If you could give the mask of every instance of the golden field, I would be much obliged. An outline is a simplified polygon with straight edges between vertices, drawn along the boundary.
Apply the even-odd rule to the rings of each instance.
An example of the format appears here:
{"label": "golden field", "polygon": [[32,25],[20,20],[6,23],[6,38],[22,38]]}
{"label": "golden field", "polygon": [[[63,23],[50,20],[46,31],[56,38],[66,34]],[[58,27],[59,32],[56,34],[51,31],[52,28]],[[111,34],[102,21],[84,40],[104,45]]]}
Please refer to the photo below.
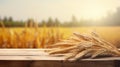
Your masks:
{"label": "golden field", "polygon": [[[59,30],[59,33],[61,33],[63,37],[61,38],[65,39],[69,38],[72,34],[73,32],[88,33],[92,32],[93,31],[97,32],[101,37],[110,42],[113,44],[117,45],[118,47],[120,44],[119,45],[120,41],[120,27],[71,27],[73,28],[65,27],[62,27],[58,28],[38,28],[38,31],[41,33],[38,35],[45,36],[46,36],[50,34],[52,35],[52,31],[51,33],[47,33],[45,34],[42,32],[48,31],[52,29],[53,30]],[[17,33],[21,32],[24,28],[7,28],[10,30],[18,32]],[[33,28],[28,28],[28,29],[31,33],[35,31]],[[0,36],[2,32],[2,28],[0,28]],[[54,34],[54,31],[53,32]]]}

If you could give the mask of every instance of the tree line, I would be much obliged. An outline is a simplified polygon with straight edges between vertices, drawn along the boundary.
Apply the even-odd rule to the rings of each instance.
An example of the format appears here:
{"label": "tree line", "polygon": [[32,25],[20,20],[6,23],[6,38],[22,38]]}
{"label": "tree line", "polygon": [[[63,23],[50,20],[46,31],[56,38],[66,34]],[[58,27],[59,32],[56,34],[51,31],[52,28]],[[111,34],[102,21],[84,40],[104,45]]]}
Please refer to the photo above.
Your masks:
{"label": "tree line", "polygon": [[[120,26],[120,7],[117,8],[115,13],[110,13],[112,14],[108,13],[107,16],[102,18],[98,20],[93,20],[89,19],[89,20],[84,19],[78,20],[74,15],[72,16],[70,21],[61,22],[58,18],[54,19],[53,20],[50,16],[48,19],[49,20],[43,20],[40,22],[38,22],[38,26],[41,27],[45,26],[50,27],[54,27],[58,26],[65,27],[72,27],[87,26]],[[34,19],[29,19],[26,21],[16,21],[11,17],[4,17],[2,20],[0,17],[0,22],[3,22],[6,27],[24,27],[25,25],[25,23],[31,24],[31,22],[34,26],[35,22]]]}

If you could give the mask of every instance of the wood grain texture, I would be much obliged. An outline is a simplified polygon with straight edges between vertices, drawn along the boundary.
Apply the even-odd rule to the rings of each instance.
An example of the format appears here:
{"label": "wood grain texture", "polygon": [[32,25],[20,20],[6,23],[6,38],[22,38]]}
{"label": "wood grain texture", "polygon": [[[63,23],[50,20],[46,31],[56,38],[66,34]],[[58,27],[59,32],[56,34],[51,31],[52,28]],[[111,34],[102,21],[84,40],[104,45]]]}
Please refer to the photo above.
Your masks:
{"label": "wood grain texture", "polygon": [[37,61],[33,62],[34,63],[30,66],[33,67],[62,67],[62,62],[60,61]]}
{"label": "wood grain texture", "polygon": [[119,67],[120,63],[116,63],[115,61],[83,61],[69,62],[55,61],[44,61],[46,60],[43,61],[39,61],[41,60],[37,61],[38,60],[34,61],[27,61],[21,60],[23,61],[18,60],[20,61],[14,61],[16,60],[12,61],[7,60],[5,61],[0,61],[0,67]]}
{"label": "wood grain texture", "polygon": [[63,67],[114,67],[114,61],[78,61],[80,62],[76,61],[78,62],[67,62],[63,63]]}
{"label": "wood grain texture", "polygon": [[[43,51],[48,49],[0,49],[0,60],[51,60],[60,61],[64,60],[64,57],[61,57],[49,56],[48,53],[47,53]],[[93,59],[87,58],[89,59],[82,59],[79,61],[106,61],[111,60],[109,61],[114,60],[120,60],[120,57],[103,57],[101,58],[97,58]]]}
{"label": "wood grain texture", "polygon": [[47,49],[0,49],[0,67],[120,67],[120,57],[106,57],[102,58],[90,59],[82,59],[74,62],[64,61],[64,57],[58,57],[48,56],[48,54],[47,54],[43,51]]}

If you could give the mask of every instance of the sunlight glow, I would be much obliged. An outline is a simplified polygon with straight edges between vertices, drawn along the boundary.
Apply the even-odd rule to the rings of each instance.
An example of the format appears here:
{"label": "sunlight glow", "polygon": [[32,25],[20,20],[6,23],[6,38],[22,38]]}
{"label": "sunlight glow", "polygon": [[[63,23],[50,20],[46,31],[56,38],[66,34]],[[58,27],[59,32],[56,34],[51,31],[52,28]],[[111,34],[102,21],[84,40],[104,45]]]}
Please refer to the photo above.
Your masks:
{"label": "sunlight glow", "polygon": [[120,1],[118,0],[11,0],[13,1],[9,0],[0,0],[0,15],[3,19],[5,15],[6,16],[9,16],[7,17],[11,16],[15,19],[13,20],[27,20],[29,18],[33,18],[37,20],[37,21],[48,20],[49,17],[52,17],[53,19],[58,18],[60,18],[58,19],[64,22],[65,21],[69,21],[72,15],[76,16],[78,19],[79,21],[81,18],[88,19],[100,19],[102,17],[106,16],[106,14],[107,14],[109,10],[111,14],[113,10],[114,12],[114,8],[115,9],[120,6]]}
{"label": "sunlight glow", "polygon": [[101,4],[97,2],[97,3],[90,1],[90,2],[86,4],[88,5],[84,5],[83,12],[82,11],[83,18],[88,19],[98,19],[104,16],[106,16],[104,15],[108,12],[107,11],[106,7],[105,7]]}

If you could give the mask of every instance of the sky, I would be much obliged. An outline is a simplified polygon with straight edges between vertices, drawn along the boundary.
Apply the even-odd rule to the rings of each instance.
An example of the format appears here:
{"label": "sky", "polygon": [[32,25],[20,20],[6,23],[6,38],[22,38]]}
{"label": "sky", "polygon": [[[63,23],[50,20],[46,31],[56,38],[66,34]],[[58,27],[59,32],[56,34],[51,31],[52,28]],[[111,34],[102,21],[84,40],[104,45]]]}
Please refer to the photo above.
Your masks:
{"label": "sky", "polygon": [[68,21],[72,19],[70,18],[74,15],[79,20],[84,18],[85,19],[98,19],[105,16],[109,13],[115,12],[116,8],[120,6],[120,0],[0,0],[0,17],[2,18],[6,16],[8,17],[11,16],[15,19],[13,20],[27,20],[28,18],[32,18],[36,20],[36,21],[40,21],[44,19],[44,20],[48,20],[49,17],[52,17],[53,19],[57,18],[61,21]]}

